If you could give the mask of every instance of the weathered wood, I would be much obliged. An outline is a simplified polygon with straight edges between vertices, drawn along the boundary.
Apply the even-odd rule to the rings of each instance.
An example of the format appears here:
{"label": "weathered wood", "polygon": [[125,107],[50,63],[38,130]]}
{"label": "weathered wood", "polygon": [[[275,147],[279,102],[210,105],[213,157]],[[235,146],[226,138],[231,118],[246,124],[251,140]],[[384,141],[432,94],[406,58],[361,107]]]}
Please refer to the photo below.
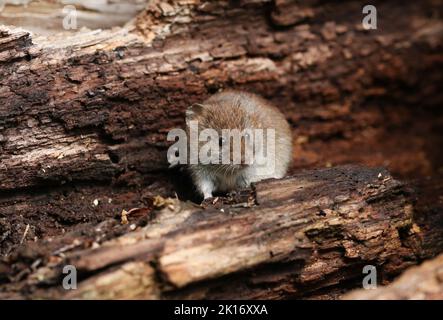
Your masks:
{"label": "weathered wood", "polygon": [[294,170],[352,162],[387,166],[393,173],[403,177],[433,174],[443,166],[441,148],[434,147],[442,144],[443,115],[440,107],[443,97],[439,85],[442,81],[441,21],[429,16],[427,12],[442,12],[440,1],[411,2],[407,4],[391,1],[376,2],[381,19],[378,31],[361,30],[361,2],[333,3],[311,2],[301,9],[295,2],[279,1],[272,4],[264,0],[236,4],[225,1],[185,1],[168,5],[154,0],[128,27],[99,31],[82,31],[70,36],[33,37],[26,31],[1,26],[0,39],[0,233],[0,253],[6,254],[19,244],[28,223],[30,227],[27,235],[39,238],[60,233],[81,221],[88,222],[118,214],[122,205],[90,206],[94,199],[129,196],[136,207],[142,205],[144,190],[161,190],[162,196],[173,196],[171,185],[153,182],[166,179],[165,151],[168,145],[165,140],[167,129],[182,126],[186,107],[220,89],[230,87],[256,92],[273,101],[291,121],[294,134]]}
{"label": "weathered wood", "polygon": [[406,300],[443,300],[443,255],[440,255],[434,259],[425,262],[419,266],[412,267],[407,270],[397,279],[391,284],[385,287],[381,287],[374,290],[360,290],[347,294],[342,298],[346,300]]}
{"label": "weathered wood", "polygon": [[67,1],[59,0],[3,0],[4,7],[0,7],[0,24],[20,26],[40,35],[50,35],[56,33],[61,33],[70,34],[78,30],[63,29],[63,20],[68,14],[67,9],[75,8],[76,21],[77,29],[85,28],[94,29],[105,29],[124,25],[136,16],[136,14],[144,8],[146,4],[147,0],[71,0]]}
{"label": "weathered wood", "polygon": [[414,219],[420,228],[422,236],[421,245],[421,259],[427,259],[432,258],[443,251],[443,174],[437,174],[434,176],[416,180],[410,182],[411,187],[411,191],[414,195],[414,209],[415,207]]}
{"label": "weathered wood", "polygon": [[[166,132],[183,124],[185,107],[221,89],[231,87],[259,93],[276,104],[291,122],[295,141],[293,173],[302,168],[321,167],[350,162],[386,166],[395,174],[404,177],[435,175],[443,165],[442,143],[443,113],[440,107],[443,100],[442,43],[442,1],[401,2],[393,0],[374,2],[380,15],[378,31],[364,31],[361,27],[361,1],[327,3],[315,0],[302,5],[289,1],[188,1],[169,4],[155,0],[126,27],[109,30],[81,31],[72,35],[32,36],[29,32],[13,27],[0,26],[0,251],[11,264],[0,264],[0,282],[8,282],[5,295],[62,296],[57,289],[42,289],[38,272],[54,272],[47,279],[49,285],[59,285],[61,255],[110,240],[110,249],[88,250],[83,260],[69,257],[84,267],[83,293],[102,298],[108,293],[116,297],[229,297],[229,284],[242,285],[244,297],[330,297],[360,284],[360,265],[374,259],[383,264],[383,274],[395,274],[408,265],[441,252],[443,242],[438,225],[428,221],[441,221],[441,211],[430,211],[417,219],[423,243],[417,251],[416,235],[409,235],[411,223],[387,213],[375,203],[368,203],[369,208],[387,215],[374,218],[375,227],[386,231],[394,246],[381,250],[376,238],[369,240],[342,234],[348,226],[342,213],[332,213],[343,225],[325,228],[331,235],[323,246],[307,236],[308,246],[302,251],[319,263],[309,264],[304,258],[289,252],[284,239],[295,240],[277,225],[268,224],[271,213],[270,205],[283,210],[288,203],[301,209],[307,200],[307,215],[313,220],[330,218],[314,215],[313,193],[306,199],[296,198],[304,192],[292,192],[290,201],[278,181],[259,193],[257,208],[233,208],[243,213],[228,219],[214,208],[203,211],[191,207],[189,219],[205,230],[214,219],[235,229],[237,222],[246,224],[265,206],[264,222],[274,236],[264,242],[268,248],[278,244],[284,250],[269,266],[261,260],[252,260],[250,269],[242,269],[232,261],[222,269],[207,270],[200,277],[186,273],[179,278],[172,267],[165,264],[165,272],[158,268],[163,253],[179,259],[178,240],[189,250],[186,231],[203,243],[211,239],[188,224],[184,212],[169,218],[165,212],[137,220],[135,227],[153,231],[150,218],[162,223],[143,243],[128,236],[111,240],[130,231],[130,225],[121,226],[116,218],[123,209],[150,206],[154,195],[173,196],[177,188],[167,181],[178,176],[165,170]],[[107,277],[114,282],[124,276],[133,289],[107,290],[106,283],[87,290],[88,284],[96,284]],[[303,215],[291,211],[282,218],[294,234],[304,233],[308,225],[293,226],[289,221]],[[116,251],[112,241],[137,241],[122,252]],[[403,198],[391,188],[387,192],[392,195],[394,213]],[[141,276],[150,290],[135,290]],[[192,266],[193,260],[183,260],[178,264],[181,269]],[[255,259],[262,258],[263,251],[252,251]],[[132,273],[124,270],[138,270],[138,276],[130,279]],[[403,222],[407,223],[405,229],[395,229]],[[370,241],[373,248],[358,245]],[[225,230],[219,230],[221,235],[230,239]],[[385,257],[392,249],[397,255]],[[380,203],[388,202],[383,193]]]}
{"label": "weathered wood", "polygon": [[442,271],[443,269],[443,255],[438,255],[443,249],[443,177],[440,173],[432,178],[421,179],[411,182],[411,191],[414,195],[414,220],[419,229],[420,239],[420,260],[425,259],[430,259],[424,261],[422,265],[409,268],[399,277],[389,285],[384,287],[382,286],[375,290],[357,290],[343,296],[343,299],[437,299],[443,299]]}
{"label": "weathered wood", "polygon": [[[50,184],[58,184],[73,180],[81,181],[111,180],[124,171],[138,177],[142,173],[164,169],[165,130],[182,124],[184,109],[192,102],[199,101],[218,89],[232,86],[257,92],[271,99],[287,115],[294,127],[296,146],[294,154],[295,168],[356,161],[374,165],[388,165],[396,172],[407,174],[414,172],[429,173],[439,164],[440,157],[429,154],[428,144],[435,145],[442,141],[433,129],[441,126],[442,114],[435,109],[430,114],[410,107],[420,103],[422,111],[441,102],[441,92],[437,86],[442,76],[437,66],[441,63],[441,22],[426,17],[426,13],[433,2],[396,6],[380,3],[379,11],[384,12],[390,25],[368,33],[355,26],[361,21],[359,3],[312,5],[319,20],[324,10],[328,12],[328,22],[312,25],[291,25],[283,30],[272,28],[261,0],[242,7],[232,7],[223,1],[210,4],[191,1],[166,7],[153,2],[128,29],[81,32],[71,37],[62,36],[27,38],[27,42],[12,50],[2,50],[0,105],[0,132],[1,136],[0,189],[6,190]],[[2,43],[16,37],[17,30],[2,28]],[[377,106],[382,99],[391,99],[393,110]],[[335,38],[325,38],[324,34],[334,34]],[[408,23],[420,19],[420,24]],[[417,130],[425,131],[419,136]]]}
{"label": "weathered wood", "polygon": [[[77,298],[262,298],[310,297],[332,290],[338,285],[348,289],[361,286],[363,265],[377,264],[381,276],[388,279],[416,262],[419,254],[419,238],[412,217],[413,209],[404,186],[392,178],[386,170],[357,167],[340,167],[299,173],[287,179],[261,182],[255,185],[253,194],[245,190],[237,199],[241,203],[227,204],[223,200],[205,208],[173,199],[164,209],[151,211],[151,219],[146,226],[90,248],[92,244],[77,238],[77,245],[51,258],[47,256],[40,257],[42,263],[23,280],[20,294],[30,298],[54,297]],[[60,288],[61,269],[66,264],[75,265],[82,278],[76,291],[67,292]],[[53,284],[49,289],[39,289],[38,284]],[[10,264],[22,260],[19,256],[11,256]]]}

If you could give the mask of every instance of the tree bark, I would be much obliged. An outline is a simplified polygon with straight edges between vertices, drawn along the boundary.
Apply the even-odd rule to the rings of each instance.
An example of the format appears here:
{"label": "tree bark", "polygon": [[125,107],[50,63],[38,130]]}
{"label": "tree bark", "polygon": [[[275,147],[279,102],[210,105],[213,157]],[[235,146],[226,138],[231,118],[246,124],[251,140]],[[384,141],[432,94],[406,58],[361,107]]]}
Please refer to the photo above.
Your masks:
{"label": "tree bark", "polygon": [[422,265],[413,267],[407,270],[397,279],[391,284],[385,287],[378,288],[374,290],[360,290],[347,294],[342,299],[351,300],[431,300],[443,300],[443,255],[440,255],[434,259],[424,262]]}
{"label": "tree bark", "polygon": [[[29,278],[56,251],[52,264],[60,265],[59,256],[63,251],[124,236],[129,230],[115,221],[124,209],[151,207],[154,196],[172,197],[176,190],[182,200],[190,197],[178,189],[190,189],[188,181],[177,180],[178,172],[168,172],[165,154],[168,144],[166,134],[169,129],[182,126],[187,105],[201,101],[220,89],[233,88],[256,92],[275,103],[291,122],[294,139],[294,163],[291,173],[307,168],[349,163],[387,166],[396,176],[416,178],[437,173],[443,165],[441,145],[443,141],[442,82],[442,40],[442,1],[403,2],[399,1],[375,1],[380,16],[378,30],[365,31],[361,27],[363,1],[337,2],[310,1],[302,6],[292,1],[192,1],[178,2],[150,1],[146,9],[124,27],[107,30],[83,30],[71,35],[37,36],[18,28],[0,26],[0,252],[10,262],[0,264],[0,281],[30,286]],[[392,246],[381,250],[380,238],[374,234],[374,247],[362,248],[358,225],[351,235],[341,233],[348,226],[338,213],[330,213],[339,220],[339,227],[320,227],[320,238],[331,232],[319,254],[312,247],[315,242],[306,235],[300,241],[307,241],[309,248],[292,252],[286,246],[289,235],[271,220],[256,220],[269,228],[273,236],[252,258],[263,259],[264,249],[282,246],[271,262],[278,261],[274,279],[269,280],[270,271],[263,260],[251,260],[254,265],[240,267],[231,260],[219,273],[185,274],[181,280],[172,269],[158,269],[160,249],[168,245],[165,257],[179,258],[178,241],[188,250],[186,232],[195,233],[198,241],[207,241],[193,227],[175,220],[186,216],[182,211],[157,231],[182,230],[166,239],[159,235],[151,243],[147,240],[130,248],[137,254],[148,255],[144,261],[130,257],[115,270],[105,264],[105,272],[90,269],[85,261],[104,249],[88,251],[84,259],[86,276],[83,288],[108,276],[112,279],[131,277],[135,293],[139,274],[152,289],[137,293],[146,297],[229,297],[229,284],[243,278],[244,297],[320,297],[325,286],[327,298],[360,281],[362,263],[383,263],[387,277],[418,260],[435,255],[442,248],[437,226],[427,222],[440,219],[440,212],[418,217],[417,222],[427,245],[415,250],[408,234],[414,224],[404,216],[391,216],[404,211],[403,195],[395,193],[392,185],[393,212],[389,213],[369,203],[392,220],[392,226],[382,217],[372,217],[375,229],[384,231]],[[266,213],[263,219],[270,219],[272,205],[284,223],[299,217],[286,206],[286,200],[301,210],[306,202],[311,211],[316,201],[323,207],[323,198],[308,194],[304,201],[294,192],[294,198],[286,199],[274,194],[263,203]],[[236,229],[235,216],[226,220],[223,214],[214,209],[203,211],[194,208],[186,211],[194,217],[203,216],[200,222],[204,231],[213,213],[217,223]],[[245,209],[238,222],[246,224],[255,219],[266,191],[257,193],[258,208]],[[53,292],[38,286],[30,290],[30,297],[46,296]],[[295,235],[312,226],[309,221],[288,228]],[[226,293],[206,288],[223,286],[224,277],[228,277]],[[151,228],[146,215],[135,226]],[[298,254],[306,253],[320,264],[312,264]],[[123,288],[114,297],[132,296]],[[333,194],[333,188],[325,177],[322,183]],[[269,185],[270,190],[282,190],[276,182]],[[92,297],[103,297],[96,282],[97,287]],[[7,294],[23,293],[8,286]],[[53,283],[61,270],[57,271],[48,281]],[[109,257],[120,256],[111,247]],[[139,270],[135,277],[124,270]],[[355,174],[365,181],[364,170]],[[260,289],[269,283],[270,293]],[[383,193],[381,204],[388,205]],[[182,260],[180,268],[190,267]],[[357,216],[347,222],[360,221]],[[54,289],[55,297],[63,294]]]}
{"label": "tree bark", "polygon": [[65,33],[67,37],[71,33],[76,32],[76,29],[65,29],[63,26],[63,21],[68,15],[70,11],[75,8],[75,14],[77,29],[83,28],[96,29],[105,29],[124,25],[146,6],[146,0],[109,0],[105,1],[89,0],[72,0],[68,1],[58,0],[3,0],[4,8],[0,8],[0,24],[9,25],[18,25],[40,35],[46,36],[56,33]]}
{"label": "tree bark", "polygon": [[[29,236],[38,238],[59,233],[74,223],[93,221],[118,214],[122,204],[90,207],[95,199],[129,197],[128,205],[141,206],[144,191],[159,190],[163,196],[173,195],[173,188],[166,183],[165,138],[167,130],[182,125],[186,107],[220,89],[231,87],[256,92],[273,101],[289,119],[293,127],[294,143],[294,173],[299,169],[348,163],[387,166],[393,173],[402,177],[417,177],[435,173],[443,166],[441,150],[443,121],[441,108],[442,94],[438,84],[442,82],[441,21],[427,14],[442,12],[439,0],[405,4],[395,1],[376,3],[379,13],[383,14],[379,30],[367,31],[361,29],[361,2],[327,3],[313,1],[301,9],[295,2],[245,1],[238,5],[222,1],[208,2],[190,1],[168,5],[163,2],[151,1],[148,7],[125,28],[100,31],[81,31],[72,36],[32,37],[27,31],[2,27],[0,45],[0,177],[1,253],[6,254],[20,242],[26,226],[30,225]],[[305,14],[291,16],[291,11]]]}
{"label": "tree bark", "polygon": [[438,175],[431,178],[422,179],[411,182],[411,188],[414,200],[414,217],[413,219],[420,229],[420,238],[421,256],[420,260],[427,260],[421,265],[408,268],[401,276],[397,278],[390,284],[386,286],[381,286],[375,290],[356,290],[343,296],[343,299],[358,299],[362,300],[373,299],[385,300],[390,299],[394,300],[403,299],[425,300],[432,299],[443,299],[442,275],[443,265],[443,258],[442,254],[435,257],[438,253],[442,252],[443,246],[443,175]]}
{"label": "tree bark", "polygon": [[[441,111],[425,112],[441,102],[440,79],[442,22],[426,17],[428,10],[438,11],[442,8],[431,1],[398,6],[384,2],[379,4],[379,12],[399,17],[374,32],[360,30],[361,10],[358,2],[325,5],[314,1],[311,10],[317,24],[301,24],[299,17],[284,16],[297,5],[288,3],[279,11],[279,1],[274,4],[269,22],[269,1],[258,1],[238,7],[223,1],[210,3],[190,2],[170,6],[153,1],[127,28],[99,31],[80,32],[72,37],[60,36],[33,38],[26,32],[2,28],[0,59],[1,63],[0,120],[1,148],[0,189],[5,190],[63,183],[71,180],[84,181],[110,181],[123,172],[140,178],[140,174],[164,169],[165,131],[182,124],[184,109],[193,102],[200,101],[218,89],[232,87],[258,92],[273,101],[287,115],[294,127],[296,146],[294,154],[295,168],[349,162],[361,162],[373,165],[387,164],[396,172],[406,175],[414,172],[431,173],[441,165],[438,151],[431,154],[428,147],[440,143]],[[392,110],[378,106],[381,101],[389,101]]]}
{"label": "tree bark", "polygon": [[[78,236],[68,245],[63,242],[67,236],[40,245],[52,247],[52,251],[37,257],[41,263],[22,280],[15,283],[15,288],[20,287],[19,294],[29,298],[90,298],[99,299],[156,298],[194,298],[217,299],[241,298],[252,299],[311,298],[335,295],[337,290],[347,290],[361,286],[363,267],[368,264],[377,266],[380,277],[386,281],[420,259],[420,229],[413,221],[413,206],[406,187],[392,178],[386,170],[350,166],[303,172],[282,180],[271,180],[257,183],[252,191],[246,190],[230,198],[223,198],[205,208],[175,199],[154,202],[152,207],[135,210],[151,217],[146,226],[108,241],[100,242],[96,232],[95,246],[88,235]],[[62,268],[67,264],[75,266],[79,272],[80,282],[76,291],[65,291],[61,286]],[[27,257],[31,265],[36,263],[25,254],[35,251],[32,247],[10,257],[9,266]],[[102,229],[94,225],[93,229]]]}

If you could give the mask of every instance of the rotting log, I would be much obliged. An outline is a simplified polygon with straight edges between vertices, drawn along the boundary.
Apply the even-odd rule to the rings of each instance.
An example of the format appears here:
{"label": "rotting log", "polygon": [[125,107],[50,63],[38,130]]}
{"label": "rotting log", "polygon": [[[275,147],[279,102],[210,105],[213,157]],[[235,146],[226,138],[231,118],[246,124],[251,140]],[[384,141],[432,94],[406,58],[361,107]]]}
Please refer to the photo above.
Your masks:
{"label": "rotting log", "polygon": [[[241,6],[230,5],[223,1],[207,3],[199,1],[163,6],[153,1],[127,28],[87,31],[70,36],[33,37],[25,31],[2,27],[0,47],[0,130],[1,138],[0,189],[6,190],[72,181],[111,180],[123,171],[138,177],[142,173],[164,169],[165,131],[183,123],[183,114],[186,107],[222,88],[233,87],[254,91],[272,100],[287,116],[293,125],[296,147],[294,152],[295,168],[355,161],[388,166],[395,172],[406,174],[414,172],[430,173],[440,166],[438,154],[430,154],[429,147],[440,143],[441,114],[436,107],[441,101],[441,56],[442,21],[427,17],[428,10],[441,11],[440,1],[428,1],[395,6],[396,1],[379,3],[378,8],[390,22],[373,32],[360,30],[361,10],[359,2],[324,4],[312,2],[315,24],[300,24],[299,18],[269,20],[267,15],[278,11],[278,1],[270,12],[269,1],[259,1]],[[380,107],[381,101],[389,101],[390,107]],[[282,12],[290,12],[292,4],[288,3]]]}
{"label": "rotting log", "polygon": [[47,35],[65,32],[68,36],[77,30],[67,29],[63,29],[63,21],[70,12],[69,10],[75,9],[76,24],[78,28],[85,27],[91,29],[102,29],[115,27],[124,25],[146,6],[147,0],[112,0],[108,1],[86,0],[71,0],[67,1],[59,0],[2,0],[4,7],[0,6],[0,24],[11,25],[17,25],[41,35]]}
{"label": "rotting log", "polygon": [[[185,107],[221,89],[231,87],[256,92],[273,101],[290,120],[294,135],[294,174],[298,169],[352,162],[386,166],[395,174],[403,177],[433,175],[442,167],[442,150],[436,147],[443,142],[442,75],[442,2],[428,0],[419,2],[375,1],[380,17],[378,30],[364,31],[361,27],[363,1],[337,2],[309,1],[302,7],[293,1],[188,1],[165,5],[163,1],[150,1],[147,8],[122,29],[84,31],[71,35],[36,36],[15,27],[0,27],[0,253],[13,264],[0,264],[0,282],[8,282],[2,293],[24,295],[15,285],[33,285],[28,276],[41,268],[60,264],[59,256],[85,245],[96,245],[127,233],[129,227],[116,219],[123,209],[150,206],[155,195],[172,196],[176,190],[168,180],[165,157],[167,130],[183,124]],[[339,268],[321,280],[302,283],[303,290],[285,277],[286,263],[282,262],[272,290],[269,297],[299,296],[308,297],[328,297],[360,283],[358,268]],[[417,240],[408,236],[408,228],[398,230],[402,240],[414,257],[383,265],[394,273],[403,265],[416,263],[416,256],[429,257],[441,251],[442,238],[437,231],[441,227],[428,222],[441,220],[440,212],[430,210],[424,217],[423,225],[417,223],[427,245],[417,252],[410,246]],[[158,275],[156,266],[135,259],[136,264],[117,269],[114,275],[107,266],[104,274],[85,270],[85,284],[108,274],[114,279],[134,269]],[[205,293],[200,281],[178,290],[157,290],[158,281],[151,291],[155,297],[187,295],[188,291],[199,296],[216,297],[216,289]],[[251,268],[259,273],[243,286],[265,286],[258,276],[268,273],[265,266]],[[39,285],[29,296],[62,295],[56,290],[45,290]],[[138,228],[150,228],[148,216],[136,222]],[[256,290],[246,290],[245,296],[260,297]],[[320,255],[333,255],[338,253],[327,248]],[[59,280],[57,271],[48,283]],[[199,216],[208,214],[194,208]],[[223,286],[210,279],[212,286]]]}
{"label": "rotting log", "polygon": [[[441,38],[442,32],[441,1],[402,2],[398,1],[375,1],[380,17],[378,30],[366,31],[361,28],[363,2],[334,2],[310,1],[301,8],[296,2],[258,0],[235,3],[228,1],[190,1],[167,4],[163,1],[150,1],[148,7],[122,29],[83,31],[71,35],[33,36],[29,32],[12,27],[0,27],[0,253],[6,255],[19,245],[26,229],[26,239],[39,239],[69,230],[81,223],[92,222],[119,214],[121,207],[139,206],[144,203],[144,195],[160,189],[162,196],[173,196],[174,189],[164,181],[167,177],[165,155],[168,144],[165,140],[167,130],[183,125],[185,107],[221,89],[233,87],[259,93],[276,104],[291,122],[294,138],[294,172],[301,168],[322,167],[345,163],[387,166],[395,175],[417,177],[436,173],[443,165],[441,149],[434,147],[442,144],[443,113],[440,107],[443,99],[439,84],[443,83]],[[91,205],[98,198],[100,206]]]}
{"label": "rotting log", "polygon": [[[330,290],[335,295],[337,288],[344,291],[361,286],[363,265],[377,265],[379,277],[387,281],[407,267],[417,263],[420,256],[420,231],[413,221],[413,208],[407,188],[389,175],[385,169],[346,166],[319,170],[305,171],[281,180],[269,180],[255,184],[253,191],[245,190],[229,198],[222,198],[204,208],[191,203],[172,199],[142,210],[150,218],[144,227],[138,227],[133,231],[126,225],[126,234],[101,242],[100,230],[93,235],[77,236],[69,245],[62,241],[63,237],[38,245],[52,247],[52,254],[30,257],[29,252],[35,252],[33,248],[23,248],[9,257],[9,268],[14,269],[14,262],[29,261],[28,273],[17,276],[2,296],[15,295],[24,298],[76,298],[113,299],[142,298],[152,299],[175,298],[204,298],[208,299],[237,298],[255,299],[310,298],[326,296]],[[74,265],[79,273],[78,290],[66,291],[61,287],[62,267],[67,264]],[[106,228],[94,226],[94,230]],[[155,210],[156,205],[165,207]]]}
{"label": "rotting log", "polygon": [[386,286],[381,286],[375,290],[358,290],[352,291],[341,298],[346,299],[358,299],[362,300],[373,299],[385,300],[390,299],[396,300],[401,299],[406,299],[423,300],[434,299],[443,300],[443,255],[438,253],[443,252],[443,175],[439,174],[431,178],[420,179],[410,182],[411,191],[414,199],[414,215],[413,219],[420,231],[420,250],[421,260],[426,260],[419,266],[410,267],[390,284]]}
{"label": "rotting log", "polygon": [[378,288],[374,290],[363,290],[361,289],[350,293],[344,296],[343,299],[348,300],[428,300],[443,300],[443,254],[431,260],[425,261],[422,265],[412,267],[407,270],[397,279],[391,284],[387,286]]}

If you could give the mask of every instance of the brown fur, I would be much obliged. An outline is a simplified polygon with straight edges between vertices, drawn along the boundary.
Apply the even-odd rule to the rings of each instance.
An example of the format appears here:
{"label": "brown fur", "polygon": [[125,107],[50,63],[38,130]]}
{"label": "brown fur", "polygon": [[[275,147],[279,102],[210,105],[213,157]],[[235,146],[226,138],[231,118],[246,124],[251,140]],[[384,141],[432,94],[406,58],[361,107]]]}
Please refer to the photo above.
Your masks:
{"label": "brown fur", "polygon": [[[222,129],[237,129],[241,131],[245,129],[275,129],[276,136],[275,159],[276,172],[273,177],[280,178],[284,176],[291,161],[292,155],[291,129],[283,114],[273,105],[256,95],[245,92],[228,90],[214,95],[200,105],[195,105],[189,108],[187,114],[187,120],[197,120],[199,125],[199,131],[208,128],[216,129],[221,137]],[[215,183],[210,192],[219,191],[223,192],[247,186],[252,182],[260,180],[247,166],[215,164],[205,165],[189,165],[190,171],[198,190],[207,197],[209,192],[206,187],[201,185]],[[245,142],[242,138],[241,145],[244,152]],[[231,147],[231,162],[232,160],[232,145]]]}

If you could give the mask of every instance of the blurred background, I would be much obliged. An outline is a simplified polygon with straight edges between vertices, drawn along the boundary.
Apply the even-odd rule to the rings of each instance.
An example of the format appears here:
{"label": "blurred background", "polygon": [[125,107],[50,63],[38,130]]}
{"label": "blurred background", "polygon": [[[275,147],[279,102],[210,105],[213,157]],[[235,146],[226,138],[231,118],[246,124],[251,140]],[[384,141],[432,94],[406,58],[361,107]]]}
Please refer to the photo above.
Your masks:
{"label": "blurred background", "polygon": [[130,20],[145,7],[148,0],[0,0],[0,10],[3,4],[3,10],[0,11],[0,24],[20,26],[39,34],[43,35],[47,35],[59,32],[75,32],[75,30],[64,30],[62,22],[65,16],[63,12],[63,7],[69,9],[69,6],[75,6],[77,13],[77,22],[79,26],[91,29],[100,29],[111,28],[115,26],[122,26]]}

